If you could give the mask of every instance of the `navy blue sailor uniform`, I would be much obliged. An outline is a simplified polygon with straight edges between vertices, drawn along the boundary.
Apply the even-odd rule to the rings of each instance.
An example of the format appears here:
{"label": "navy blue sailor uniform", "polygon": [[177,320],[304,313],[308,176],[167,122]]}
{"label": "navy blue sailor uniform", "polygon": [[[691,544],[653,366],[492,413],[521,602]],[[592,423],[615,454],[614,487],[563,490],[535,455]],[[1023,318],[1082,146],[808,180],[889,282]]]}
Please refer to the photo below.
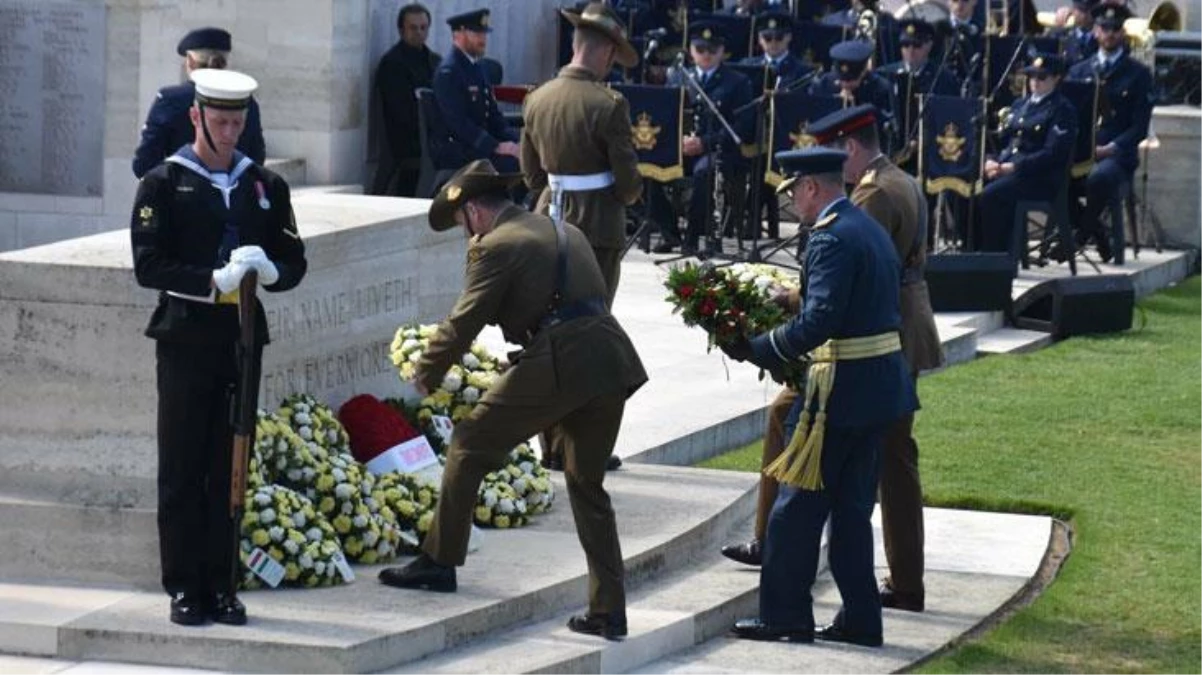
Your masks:
{"label": "navy blue sailor uniform", "polygon": [[1138,146],[1147,136],[1151,119],[1154,99],[1152,74],[1147,66],[1134,60],[1125,48],[1112,63],[1107,63],[1103,52],[1099,51],[1091,58],[1078,63],[1069,70],[1068,79],[1101,81],[1102,93],[1099,109],[1102,114],[1096,133],[1095,144],[1100,147],[1113,144],[1115,151],[1113,155],[1096,161],[1084,184],[1086,204],[1078,224],[1084,234],[1095,236],[1103,258],[1110,259],[1109,237],[1101,232],[1099,218],[1110,198],[1124,181],[1130,181],[1139,164]]}
{"label": "navy blue sailor uniform", "polygon": [[441,170],[456,170],[476,159],[489,159],[500,172],[510,173],[519,171],[518,160],[514,157],[495,155],[496,148],[502,141],[518,142],[518,133],[510,127],[499,109],[489,81],[482,67],[457,48],[453,48],[440,65],[433,78],[433,90],[440,116],[438,120],[431,120],[430,142],[432,158],[435,168]]}
{"label": "navy blue sailor uniform", "polygon": [[[190,81],[182,84],[165,87],[159,91],[141,130],[141,137],[132,162],[134,177],[141,178],[182,146],[192,143],[195,138],[195,131],[188,112],[195,99],[195,84]],[[266,153],[258,103],[252,98],[248,107],[245,126],[238,143],[238,150],[261,166],[266,158]]]}
{"label": "navy blue sailor uniform", "polygon": [[812,366],[807,384],[819,390],[800,397],[789,414],[784,436],[793,439],[783,458],[792,453],[799,425],[815,441],[820,458],[820,483],[817,488],[794,485],[784,478],[768,522],[760,584],[760,621],[777,629],[803,632],[814,627],[811,590],[817,570],[823,526],[830,517],[829,563],[844,604],[834,622],[841,630],[871,640],[882,635],[881,608],[874,571],[871,517],[877,484],[879,454],[886,425],[918,408],[917,396],[899,345],[901,264],[885,229],[843,196],[823,210],[809,236],[804,263],[804,297],[800,313],[791,322],[750,340],[751,362],[774,372],[810,353],[833,377],[826,381]]}
{"label": "navy blue sailor uniform", "polygon": [[1051,200],[1065,183],[1077,132],[1077,118],[1075,108],[1057,89],[1037,101],[1030,96],[1017,100],[1011,109],[1011,115],[1002,137],[1004,148],[995,159],[999,164],[1014,163],[1015,173],[999,177],[987,183],[981,195],[977,210],[980,226],[975,241],[979,251],[1010,252],[1014,236],[1013,218],[1017,201],[1025,199],[1036,200]]}
{"label": "navy blue sailor uniform", "polygon": [[[240,246],[259,245],[279,271],[278,279],[264,289],[273,293],[295,288],[306,272],[305,249],[296,229],[287,182],[236,151],[230,171],[218,173],[207,168],[188,145],[151,170],[139,181],[130,227],[135,275],[140,286],[162,291],[145,333],[156,342],[158,401],[158,517],[163,588],[169,593],[204,594],[226,590],[230,576],[232,531],[228,513],[231,460],[230,400],[237,382],[236,347],[239,334],[237,291],[223,296],[211,287],[213,272],[228,261],[231,251]],[[256,313],[256,337],[261,349],[269,337],[261,305]]]}

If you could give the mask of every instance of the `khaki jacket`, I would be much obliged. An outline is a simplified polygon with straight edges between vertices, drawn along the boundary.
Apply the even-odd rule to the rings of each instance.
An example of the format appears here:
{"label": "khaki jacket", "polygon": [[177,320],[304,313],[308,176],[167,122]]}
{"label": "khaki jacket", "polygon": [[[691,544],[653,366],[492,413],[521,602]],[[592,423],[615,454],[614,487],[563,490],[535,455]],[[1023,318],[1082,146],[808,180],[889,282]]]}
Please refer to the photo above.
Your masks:
{"label": "khaki jacket", "polygon": [[[871,163],[866,173],[851,193],[851,201],[884,227],[891,237],[904,269],[922,268],[926,259],[926,242],[924,237],[920,240],[918,214],[928,208],[924,196],[915,179],[881,155]],[[902,325],[901,340],[904,355],[913,371],[928,370],[942,365],[943,361],[941,346],[930,303],[926,281],[920,280],[902,285],[900,295]]]}
{"label": "khaki jacket", "polygon": [[[485,325],[499,324],[508,341],[526,346],[519,359],[482,398],[483,403],[531,406],[563,401],[583,403],[602,394],[623,391],[630,395],[648,379],[633,344],[612,315],[590,316],[567,321],[537,332],[531,341],[526,338],[544,316],[554,288],[558,245],[553,224],[547,217],[512,206],[499,213],[495,228],[486,235],[474,237],[468,248],[465,287],[449,317],[441,325],[418,365],[418,380],[430,391],[438,387],[450,366],[456,364]],[[604,299],[607,291],[592,249],[580,229],[565,223],[564,227],[568,240],[567,280],[561,307],[585,299]]]}
{"label": "khaki jacket", "polygon": [[565,198],[564,220],[577,225],[586,235],[594,248],[621,248],[625,242],[625,207],[640,199],[643,181],[638,171],[638,159],[633,145],[628,104],[622,95],[600,83],[589,70],[570,65],[561,69],[558,76],[529,94],[524,102],[524,125],[521,143],[521,168],[530,189],[541,192],[535,211],[546,214],[550,201],[547,174],[582,175],[613,171],[615,182],[609,188],[585,192],[568,193]]}

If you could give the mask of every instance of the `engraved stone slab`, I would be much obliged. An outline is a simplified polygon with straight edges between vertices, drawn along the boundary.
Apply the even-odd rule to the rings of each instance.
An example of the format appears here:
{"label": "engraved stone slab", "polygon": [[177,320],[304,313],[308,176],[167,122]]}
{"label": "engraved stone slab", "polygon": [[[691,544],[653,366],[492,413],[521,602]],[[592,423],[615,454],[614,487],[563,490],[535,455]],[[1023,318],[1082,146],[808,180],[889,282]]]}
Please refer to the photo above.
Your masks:
{"label": "engraved stone slab", "polygon": [[98,197],[102,195],[105,88],[105,9],[103,0],[60,2],[41,0],[8,0],[0,5],[0,149],[0,192],[29,193]]}

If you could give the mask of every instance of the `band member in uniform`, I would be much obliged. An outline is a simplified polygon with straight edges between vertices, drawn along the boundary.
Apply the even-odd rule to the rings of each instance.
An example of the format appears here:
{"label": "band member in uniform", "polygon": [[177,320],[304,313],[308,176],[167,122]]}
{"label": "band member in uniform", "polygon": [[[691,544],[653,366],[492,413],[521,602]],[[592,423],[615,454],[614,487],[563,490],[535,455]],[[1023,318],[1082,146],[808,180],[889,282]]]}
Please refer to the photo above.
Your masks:
{"label": "band member in uniform", "polygon": [[831,46],[832,71],[811,82],[810,93],[814,95],[837,95],[844,99],[846,107],[863,104],[873,104],[878,110],[878,129],[881,133],[883,145],[887,152],[891,149],[895,123],[894,113],[896,106],[893,96],[893,88],[888,81],[868,68],[868,62],[873,53],[872,44],[859,40],[849,40]]}
{"label": "band member in uniform", "polygon": [[570,630],[617,639],[627,634],[623,563],[613,509],[603,485],[607,458],[612,454],[627,398],[648,379],[632,343],[606,307],[606,285],[586,236],[575,226],[525,211],[508,200],[508,190],[522,178],[517,174],[498,174],[488,161],[478,160],[455,174],[430,205],[430,226],[438,232],[462,225],[470,237],[464,290],[451,313],[432,338],[416,372],[419,392],[437,389],[450,365],[457,363],[486,324],[499,324],[507,341],[525,346],[521,356],[453,430],[437,510],[421,555],[405,567],[384,569],[379,576],[382,584],[450,593],[457,589],[456,567],[464,565],[478,489],[485,474],[501,467],[512,447],[551,425],[559,425],[566,437],[565,474],[568,494],[590,575],[588,613],[568,620]]}
{"label": "band member in uniform", "polygon": [[[1093,30],[1094,22],[1092,11],[1098,0],[1073,0],[1065,13],[1065,19],[1071,19],[1073,26],[1061,28],[1058,32],[1062,41],[1063,55],[1067,64],[1071,66],[1095,54],[1098,47],[1098,42]],[[1061,18],[1061,12],[1057,11],[1057,20]]]}
{"label": "band member in uniform", "polygon": [[[739,145],[727,132],[721,122],[713,117],[703,101],[690,89],[690,94],[697,124],[692,134],[683,139],[683,151],[693,187],[687,211],[688,226],[683,242],[676,227],[676,217],[659,184],[654,182],[650,188],[652,219],[661,231],[661,244],[654,250],[659,253],[670,252],[679,244],[686,253],[697,253],[699,239],[707,234],[711,221],[713,161],[716,155],[722,166],[721,174],[726,207],[722,234],[733,237],[733,228],[744,221],[746,165]],[[751,83],[744,75],[723,65],[725,40],[720,24],[700,21],[690,25],[690,52],[693,62],[692,75],[723,116],[744,142],[754,133],[750,128],[753,118],[748,111],[736,116],[735,111],[747,105],[752,99]],[[669,86],[684,86],[683,73],[674,73],[669,79]]]}
{"label": "band member in uniform", "polygon": [[1064,73],[1064,64],[1060,56],[1052,54],[1038,54],[1024,70],[1027,75],[1031,94],[1015,102],[1001,140],[1005,148],[997,156],[987,159],[984,166],[984,175],[987,183],[976,207],[979,230],[974,239],[979,250],[998,252],[1010,252],[1015,234],[1013,219],[1016,202],[1023,199],[1051,200],[1064,185],[1077,131],[1077,116],[1073,105],[1056,89]]}
{"label": "band member in uniform", "polygon": [[519,159],[518,133],[510,128],[499,109],[489,81],[479,62],[485,53],[491,13],[485,8],[450,17],[447,22],[453,32],[454,47],[435,72],[433,90],[440,116],[434,129],[447,131],[431,134],[430,141],[433,163],[436,169],[456,170],[475,159],[489,159],[504,172],[517,172]]}
{"label": "band member in uniform", "polygon": [[[928,222],[927,200],[917,180],[892,163],[880,150],[871,106],[860,106],[833,113],[811,125],[809,131],[821,145],[845,151],[844,177],[848,184],[855,185],[849,200],[886,229],[902,264],[900,295],[901,346],[915,389],[919,372],[940,367],[944,359],[924,276]],[[889,573],[880,590],[882,606],[913,611],[924,610],[924,526],[918,448],[912,434],[913,412],[904,414],[888,427],[883,438],[879,483],[883,538]]]}
{"label": "band member in uniform", "polygon": [[1081,238],[1091,238],[1096,242],[1099,254],[1107,262],[1112,255],[1110,236],[1102,228],[1099,219],[1110,198],[1124,181],[1130,181],[1139,163],[1138,146],[1147,136],[1152,113],[1154,95],[1151,73],[1147,66],[1133,59],[1126,47],[1125,20],[1132,15],[1124,5],[1102,4],[1094,8],[1094,32],[1098,41],[1098,51],[1094,56],[1075,65],[1069,72],[1069,79],[1086,80],[1096,79],[1101,83],[1104,100],[1101,108],[1106,112],[1096,131],[1095,163],[1085,183],[1086,206],[1079,221]]}
{"label": "band member in uniform", "polygon": [[[194,82],[189,81],[160,89],[143,125],[140,142],[136,150],[132,165],[134,176],[140,178],[180,148],[193,142],[195,132],[189,113],[195,98]],[[208,27],[194,30],[185,35],[177,45],[177,54],[183,58],[185,72],[189,74],[198,69],[220,69],[226,67],[232,47],[232,36],[224,29]],[[246,123],[237,149],[261,166],[266,156],[258,103],[251,99],[247,112]]]}
{"label": "band member in uniform", "polygon": [[977,24],[974,15],[978,0],[949,0],[950,15],[948,21],[950,29],[954,32],[961,32],[970,37],[974,37],[983,33],[983,28]]}
{"label": "band member in uniform", "polygon": [[600,2],[592,2],[580,13],[562,11],[566,19],[575,26],[572,63],[560,70],[558,77],[535,90],[525,99],[521,167],[529,187],[541,195],[536,210],[573,223],[585,233],[593,247],[606,282],[608,303],[612,304],[619,280],[621,255],[624,243],[625,209],[641,197],[642,179],[638,170],[638,158],[633,145],[628,103],[622,95],[600,83],[615,62],[626,68],[635,67],[639,56],[626,37],[624,26],[610,7]]}
{"label": "band member in uniform", "polygon": [[[844,193],[843,152],[820,147],[780,153],[777,161],[789,177],[780,189],[791,190],[801,221],[814,223],[806,248],[804,298],[800,314],[782,327],[722,349],[732,358],[747,361],[775,373],[810,352],[817,360],[808,373],[816,400],[798,400],[789,416],[791,444],[781,458],[789,468],[776,475],[783,480],[769,522],[761,572],[759,617],[737,621],[732,633],[743,639],[808,642],[816,638],[876,647],[882,644],[881,607],[873,567],[873,541],[871,521],[881,442],[891,422],[917,409],[917,399],[901,352],[899,294],[901,267],[891,241],[882,227],[849,202]],[[831,569],[844,605],[831,624],[815,631],[811,590],[817,570],[822,530],[829,516],[831,526],[829,556]]]}
{"label": "band member in uniform", "polygon": [[[236,150],[256,83],[250,76],[231,71],[204,69],[191,72],[196,100],[190,111],[195,139],[145,175],[139,185],[130,222],[134,268],[140,286],[162,291],[145,335],[156,340],[158,395],[158,522],[163,586],[171,597],[170,620],[181,625],[200,625],[210,620],[233,625],[246,624],[245,606],[228,590],[236,553],[231,549],[235,525],[229,515],[232,451],[230,404],[237,382],[236,347],[239,336],[237,293],[243,274],[254,268],[265,291],[278,292],[295,288],[306,272],[303,244],[298,236],[286,181]],[[256,313],[256,338],[260,347],[269,340],[262,307]]]}
{"label": "band member in uniform", "polygon": [[[762,51],[761,55],[744,59],[743,64],[770,67],[775,74],[773,89],[783,91],[809,75],[813,70],[790,51],[792,37],[792,18],[784,12],[774,10],[761,14],[756,21],[758,40]],[[750,227],[755,227],[762,211],[766,210],[767,231],[770,238],[779,238],[779,203],[771,187],[766,184],[760,191],[760,205],[750,204]]]}
{"label": "band member in uniform", "polygon": [[895,154],[900,166],[911,174],[917,174],[918,120],[920,109],[920,97],[927,95],[958,95],[960,87],[951,71],[930,60],[935,36],[935,27],[931,24],[918,18],[908,18],[899,22],[899,41],[901,48],[902,60],[882,67],[878,70],[893,84],[894,100],[897,106],[898,132]]}
{"label": "band member in uniform", "polygon": [[434,75],[442,57],[428,48],[426,42],[431,18],[428,10],[420,3],[404,5],[399,11],[396,24],[401,39],[380,59],[373,82],[374,93],[378,100],[380,135],[379,161],[370,194],[409,197],[415,196],[421,157],[418,102],[416,96],[417,89],[431,87]]}

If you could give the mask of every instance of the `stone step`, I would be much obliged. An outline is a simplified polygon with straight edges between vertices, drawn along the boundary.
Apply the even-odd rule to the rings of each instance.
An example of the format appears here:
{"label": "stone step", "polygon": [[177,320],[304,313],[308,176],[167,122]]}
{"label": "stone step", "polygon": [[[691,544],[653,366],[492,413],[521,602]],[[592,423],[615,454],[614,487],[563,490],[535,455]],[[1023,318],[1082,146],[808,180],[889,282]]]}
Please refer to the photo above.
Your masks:
{"label": "stone step", "polygon": [[[727,632],[736,619],[755,614],[757,610],[759,569],[739,565],[718,556],[716,547],[702,556],[702,561],[668,577],[657,580],[654,586],[629,594],[627,610],[629,636],[620,642],[572,633],[566,626],[570,613],[503,633],[464,647],[410,663],[388,673],[607,673],[639,671],[648,663],[683,650]],[[730,531],[731,540],[746,536],[754,523],[749,519]]]}
{"label": "stone step", "polygon": [[1052,344],[1053,340],[1051,334],[1045,332],[1006,327],[986,333],[978,338],[977,352],[981,355],[1008,354],[1014,354],[1032,352]]}
{"label": "stone step", "polygon": [[356,184],[335,184],[331,185],[315,185],[294,187],[291,191],[294,196],[302,195],[323,194],[349,194],[362,195],[364,191],[362,185]]}
{"label": "stone step", "polygon": [[[587,596],[586,564],[577,539],[561,474],[556,474],[557,502],[552,511],[537,518],[530,527],[505,531],[486,531],[481,548],[460,569],[458,594],[436,594],[384,588],[374,579],[381,566],[356,566],[357,581],[349,585],[325,589],[243,593],[252,621],[246,627],[211,626],[201,629],[187,629],[167,622],[167,598],[159,591],[114,589],[111,596],[75,604],[70,595],[47,596],[40,585],[3,588],[5,604],[16,608],[10,615],[0,614],[0,627],[14,639],[0,647],[3,651],[38,654],[75,661],[110,661],[256,672],[368,672],[396,666],[466,644],[496,632],[582,610]],[[608,476],[606,483],[618,515],[629,585],[634,592],[698,560],[711,557],[735,525],[749,517],[754,507],[756,475],[668,466],[631,465]],[[151,526],[146,538],[155,541]]]}
{"label": "stone step", "polygon": [[292,189],[307,185],[307,167],[306,160],[302,158],[269,158],[264,161],[264,166],[284,178]]}

